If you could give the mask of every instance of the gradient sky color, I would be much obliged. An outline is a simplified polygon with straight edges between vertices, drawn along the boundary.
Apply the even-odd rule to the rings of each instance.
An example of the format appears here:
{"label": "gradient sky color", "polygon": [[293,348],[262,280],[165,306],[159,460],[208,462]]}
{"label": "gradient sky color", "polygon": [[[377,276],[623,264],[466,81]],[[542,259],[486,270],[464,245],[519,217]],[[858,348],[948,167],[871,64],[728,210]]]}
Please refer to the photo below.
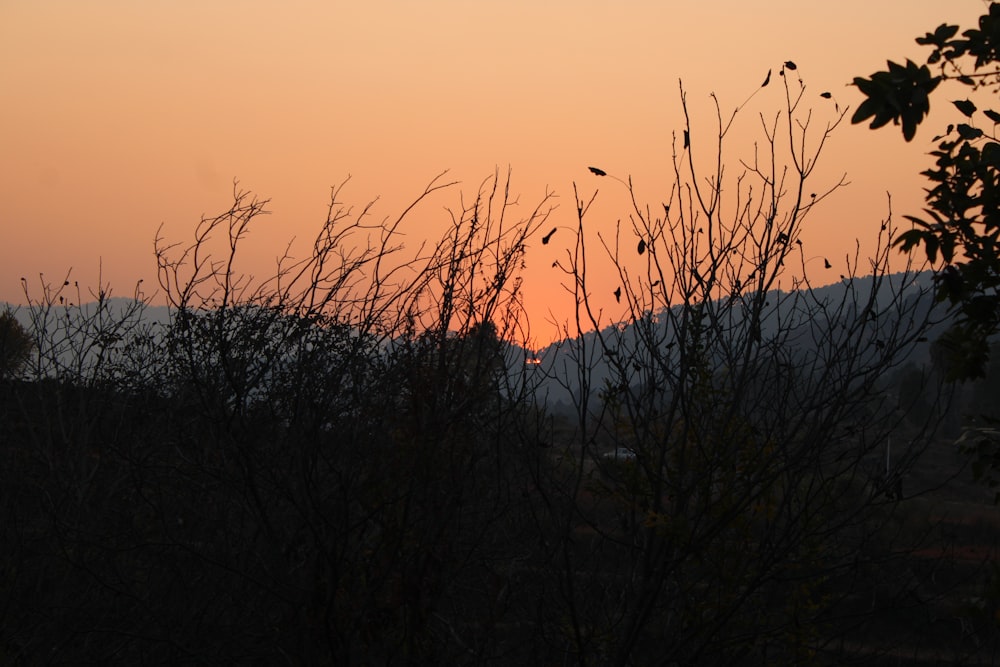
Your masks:
{"label": "gradient sky color", "polygon": [[[573,225],[573,181],[586,194],[615,185],[588,175],[588,164],[636,182],[641,197],[656,205],[668,184],[671,134],[681,129],[677,79],[682,79],[695,109],[713,121],[708,95],[715,92],[727,113],[757,88],[767,70],[794,59],[810,92],[831,91],[840,104],[855,107],[861,99],[850,80],[883,68],[887,58],[924,60],[914,38],[944,22],[970,26],[986,7],[980,0],[764,0],[667,1],[530,0],[459,0],[339,2],[232,0],[179,3],[162,0],[5,0],[0,12],[0,301],[23,302],[20,277],[37,287],[39,273],[57,281],[71,268],[80,285],[98,286],[98,267],[118,295],[129,295],[137,279],[155,286],[154,235],[161,222],[169,240],[187,240],[199,217],[226,209],[234,181],[271,201],[272,214],[254,234],[245,270],[265,276],[292,236],[307,244],[325,216],[331,186],[352,175],[345,197],[359,206],[380,195],[376,213],[395,215],[444,169],[469,194],[496,168],[513,170],[513,185],[526,215],[549,188],[560,197],[553,223]],[[840,258],[876,234],[890,191],[896,216],[920,211],[930,139],[954,111],[947,100],[967,95],[956,89],[932,100],[932,119],[908,145],[893,127],[876,132],[844,123],[833,137],[815,181],[819,190],[846,174],[851,183],[816,211],[803,238],[819,254]],[[571,305],[550,269],[559,244],[538,244],[529,251],[525,298],[538,344],[548,342]],[[754,98],[733,133],[733,157],[744,156],[761,137],[758,115],[780,111],[784,92],[774,85]],[[410,235],[436,235],[444,205],[458,205],[459,188],[429,201],[410,221]],[[594,216],[611,220],[628,215],[612,195]]]}

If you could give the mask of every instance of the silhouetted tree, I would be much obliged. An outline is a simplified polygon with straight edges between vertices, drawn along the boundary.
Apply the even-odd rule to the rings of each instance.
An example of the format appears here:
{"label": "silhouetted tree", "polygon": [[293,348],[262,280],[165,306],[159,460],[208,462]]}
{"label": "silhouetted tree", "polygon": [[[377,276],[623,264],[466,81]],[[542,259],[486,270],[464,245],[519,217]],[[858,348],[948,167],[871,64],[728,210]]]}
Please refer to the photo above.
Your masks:
{"label": "silhouetted tree", "polygon": [[[998,184],[1000,180],[1000,148],[995,129],[1000,119],[1000,111],[989,108],[980,110],[971,98],[951,102],[967,120],[949,126],[935,138],[934,165],[921,173],[929,179],[924,214],[906,216],[914,225],[894,241],[905,252],[923,245],[929,261],[939,266],[938,296],[956,306],[961,317],[942,339],[949,354],[951,376],[956,379],[982,376],[989,353],[989,339],[1000,325],[1000,256],[996,242],[1000,228]],[[901,126],[905,140],[911,141],[930,108],[930,99],[941,83],[955,83],[968,88],[978,102],[985,92],[987,103],[994,101],[1000,74],[996,66],[1000,61],[1000,3],[991,2],[988,11],[979,18],[978,26],[961,31],[958,25],[943,24],[915,41],[932,49],[925,65],[888,63],[888,69],[853,81],[866,98],[851,118],[856,124],[872,118],[870,127],[878,128],[891,122]]]}
{"label": "silhouetted tree", "polygon": [[17,320],[14,314],[9,308],[0,313],[0,379],[17,376],[27,363],[32,347],[31,338]]}

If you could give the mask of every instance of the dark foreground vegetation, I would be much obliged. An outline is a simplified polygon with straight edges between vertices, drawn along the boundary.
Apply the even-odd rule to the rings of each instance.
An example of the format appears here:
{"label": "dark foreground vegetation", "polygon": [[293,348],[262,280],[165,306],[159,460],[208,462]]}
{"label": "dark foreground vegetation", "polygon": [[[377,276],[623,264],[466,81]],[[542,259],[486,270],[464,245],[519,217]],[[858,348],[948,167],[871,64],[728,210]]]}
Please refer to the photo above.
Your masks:
{"label": "dark foreground vegetation", "polygon": [[[23,330],[4,317],[0,433],[0,662],[18,664],[654,665],[733,664],[989,664],[995,659],[1000,594],[990,561],[997,522],[989,491],[971,482],[932,346],[936,310],[916,272],[888,272],[895,223],[883,220],[874,256],[846,260],[842,289],[818,290],[804,277],[808,256],[799,236],[808,213],[839,188],[814,189],[809,181],[818,154],[803,153],[802,134],[820,147],[842,118],[839,111],[823,126],[799,109],[805,90],[794,67],[782,70],[786,107],[762,128],[767,141],[737,181],[722,172],[697,174],[691,153],[722,147],[729,123],[704,145],[687,129],[674,147],[675,182],[655,211],[635,204],[626,224],[598,239],[583,230],[594,196],[573,195],[577,228],[551,235],[548,198],[526,214],[515,208],[502,175],[494,176],[451,215],[451,227],[438,242],[407,250],[399,235],[406,218],[378,224],[342,204],[338,188],[309,257],[282,260],[274,277],[258,282],[234,270],[241,242],[266,204],[237,189],[230,211],[200,223],[190,244],[156,243],[160,285],[171,306],[169,322],[151,323],[141,302],[113,300],[103,286],[87,308],[69,280],[28,290],[30,322]],[[555,267],[577,308],[565,342],[532,365],[520,298],[520,272],[528,248],[541,234],[567,244]],[[585,264],[601,260],[618,267],[618,285],[590,286]],[[593,294],[613,290],[619,312],[605,315]],[[740,196],[723,200],[724,183]]]}

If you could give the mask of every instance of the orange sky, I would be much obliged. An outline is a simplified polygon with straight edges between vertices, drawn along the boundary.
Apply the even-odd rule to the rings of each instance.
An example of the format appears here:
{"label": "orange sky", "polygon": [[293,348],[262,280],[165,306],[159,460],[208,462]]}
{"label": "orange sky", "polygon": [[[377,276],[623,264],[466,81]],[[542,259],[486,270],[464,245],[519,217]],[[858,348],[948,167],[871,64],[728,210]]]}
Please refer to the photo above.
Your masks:
{"label": "orange sky", "polygon": [[[378,214],[392,216],[444,168],[469,193],[497,167],[513,169],[513,187],[526,214],[549,187],[561,197],[553,224],[573,224],[572,182],[586,193],[615,186],[586,173],[591,163],[624,178],[633,175],[641,197],[657,205],[669,172],[670,134],[681,129],[676,80],[683,79],[693,106],[706,110],[710,91],[730,110],[757,88],[765,72],[792,58],[811,92],[832,91],[842,105],[856,106],[860,98],[849,81],[884,67],[886,58],[922,57],[913,39],[945,21],[969,26],[985,8],[979,0],[760,0],[610,2],[594,0],[459,0],[338,2],[235,0],[178,3],[161,0],[4,0],[0,13],[0,300],[22,302],[20,277],[60,279],[71,266],[75,280],[96,287],[98,264],[118,295],[129,295],[137,279],[156,284],[151,242],[161,222],[170,239],[186,240],[198,218],[227,208],[233,179],[271,201],[272,214],[254,236],[249,272],[265,275],[289,238],[310,239],[325,216],[330,186],[353,175],[345,197],[359,206],[379,194]],[[920,210],[928,143],[962,90],[932,100],[936,113],[910,146],[895,128],[872,133],[864,126],[841,126],[824,156],[817,190],[847,172],[851,184],[817,211],[803,237],[820,254],[843,258],[858,237],[871,240],[885,212],[885,191],[892,191],[896,215]],[[571,304],[558,287],[550,266],[561,245],[531,248],[525,296],[539,344],[554,336],[547,311],[564,320]],[[773,85],[754,98],[733,133],[734,158],[760,138],[758,114],[779,111],[783,92]],[[410,235],[435,234],[444,204],[458,205],[458,189],[422,208],[410,222]],[[608,194],[608,207],[594,209],[597,220],[628,216]]]}

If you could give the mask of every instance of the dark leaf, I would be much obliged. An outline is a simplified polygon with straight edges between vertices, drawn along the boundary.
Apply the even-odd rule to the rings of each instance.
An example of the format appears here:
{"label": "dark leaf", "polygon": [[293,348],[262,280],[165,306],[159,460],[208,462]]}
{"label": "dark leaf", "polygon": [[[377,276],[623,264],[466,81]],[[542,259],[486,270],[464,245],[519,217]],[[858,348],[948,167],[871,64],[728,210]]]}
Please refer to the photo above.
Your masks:
{"label": "dark leaf", "polygon": [[862,122],[868,118],[875,115],[880,110],[880,104],[873,99],[869,98],[861,103],[852,116],[851,122],[855,124]]}
{"label": "dark leaf", "polygon": [[955,25],[942,24],[936,29],[934,33],[926,33],[924,37],[917,38],[916,42],[921,45],[929,45],[936,46],[940,48],[945,46],[946,42],[954,36],[958,31],[959,27]]}
{"label": "dark leaf", "polygon": [[966,124],[959,124],[957,127],[959,135],[962,139],[967,141],[977,139],[983,135],[983,131],[977,128],[975,128]]}
{"label": "dark leaf", "polygon": [[977,109],[974,103],[967,99],[965,100],[956,100],[952,102],[960,112],[967,117],[971,117]]}
{"label": "dark leaf", "polygon": [[983,112],[987,117],[995,123],[1000,123],[1000,114],[990,109],[983,110]]}
{"label": "dark leaf", "polygon": [[925,234],[922,238],[924,243],[928,260],[932,264],[936,262],[939,245],[938,239],[934,236]]}
{"label": "dark leaf", "polygon": [[594,174],[600,176],[607,176],[606,172],[601,169],[591,166],[590,165],[589,170]]}
{"label": "dark leaf", "polygon": [[824,92],[820,94],[820,97],[827,99],[830,99],[833,95],[829,92]]}
{"label": "dark leaf", "polygon": [[785,61],[784,65],[787,69],[795,71],[797,68],[796,64],[792,61]]}
{"label": "dark leaf", "polygon": [[641,255],[645,252],[646,248],[646,243],[644,239],[640,239],[638,243],[637,250],[639,255]]}
{"label": "dark leaf", "polygon": [[955,239],[950,233],[946,235],[942,235],[940,245],[942,257],[943,260],[948,263],[952,262],[954,257]]}
{"label": "dark leaf", "polygon": [[898,237],[895,242],[900,248],[902,252],[909,252],[925,240],[926,233],[918,229],[912,229],[905,232]]}
{"label": "dark leaf", "polygon": [[765,79],[761,85],[762,88],[765,87],[769,84],[772,71],[769,69]]}
{"label": "dark leaf", "polygon": [[[878,94],[878,87],[873,79],[868,79],[861,77],[855,77],[852,84],[859,89],[865,96],[870,98],[874,95]],[[873,77],[877,77],[879,73],[876,73]]]}
{"label": "dark leaf", "polygon": [[689,131],[684,129],[683,134],[683,148],[686,148],[685,149],[689,147],[690,140]]}
{"label": "dark leaf", "polygon": [[[943,24],[936,29],[935,34],[937,38],[943,41],[950,39],[958,32],[960,26]],[[991,7],[991,13],[993,8]]]}

